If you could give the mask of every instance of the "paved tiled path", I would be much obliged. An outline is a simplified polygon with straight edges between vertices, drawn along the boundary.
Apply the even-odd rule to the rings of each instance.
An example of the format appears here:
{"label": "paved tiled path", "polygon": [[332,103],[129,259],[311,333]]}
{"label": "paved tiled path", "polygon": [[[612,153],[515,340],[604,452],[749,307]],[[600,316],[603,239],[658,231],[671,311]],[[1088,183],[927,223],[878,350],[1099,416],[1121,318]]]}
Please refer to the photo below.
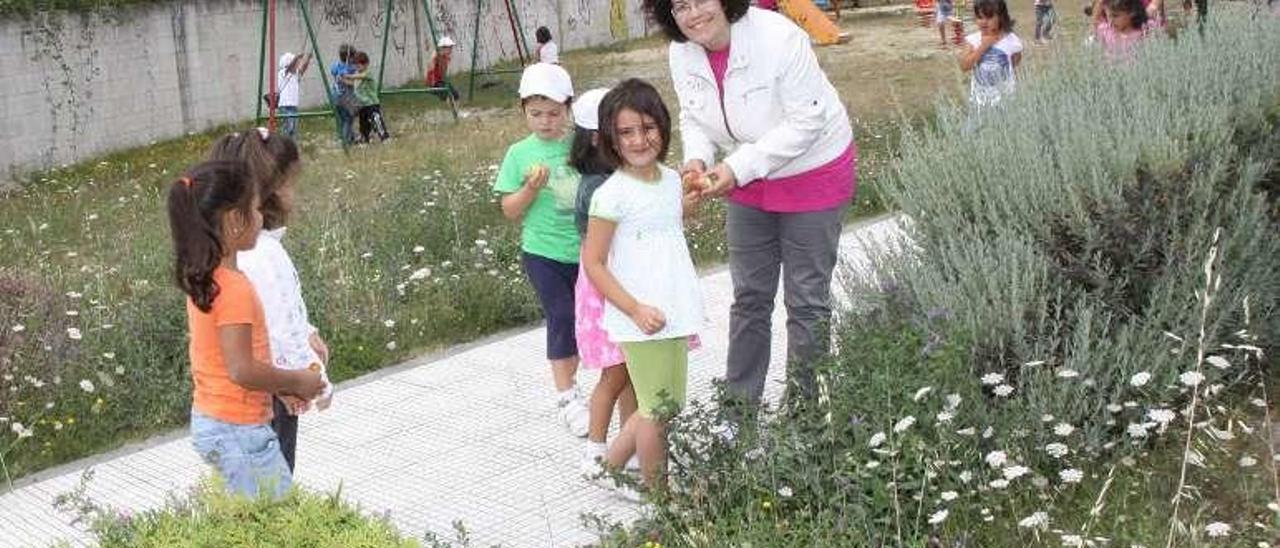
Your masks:
{"label": "paved tiled path", "polygon": [[[577,478],[582,440],[569,436],[555,418],[550,378],[543,355],[544,330],[537,327],[420,359],[340,385],[332,409],[302,418],[296,481],[315,490],[333,490],[341,483],[343,497],[371,513],[386,513],[403,533],[418,537],[430,530],[450,538],[453,520],[463,520],[476,546],[571,546],[593,542],[594,535],[583,527],[579,515],[588,511],[623,519],[637,515],[639,508]],[[189,445],[185,432],[177,432],[146,443],[42,473],[0,496],[0,546],[46,546],[61,539],[83,545],[89,540],[85,532],[52,508],[53,497],[73,489],[86,467],[95,470],[87,491],[94,501],[136,511],[162,505],[169,491],[184,491],[207,471]],[[702,278],[711,325],[702,335],[703,348],[691,356],[689,397],[700,398],[710,394],[711,380],[723,374],[731,284],[724,269]],[[884,218],[849,227],[842,239],[842,260],[860,264],[862,237],[880,238],[897,230],[894,218]],[[772,381],[779,380],[785,350],[782,307],[780,301],[775,314]],[[596,375],[583,374],[580,381],[589,392]],[[769,396],[778,394],[780,383],[770,382]]]}

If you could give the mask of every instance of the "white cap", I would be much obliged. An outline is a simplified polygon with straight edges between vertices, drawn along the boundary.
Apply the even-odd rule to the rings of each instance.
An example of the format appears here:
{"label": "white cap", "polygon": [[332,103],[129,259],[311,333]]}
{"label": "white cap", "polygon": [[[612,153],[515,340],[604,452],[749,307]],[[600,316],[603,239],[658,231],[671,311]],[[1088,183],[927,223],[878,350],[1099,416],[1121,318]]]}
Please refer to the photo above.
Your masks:
{"label": "white cap", "polygon": [[278,67],[287,67],[296,58],[295,54],[288,52],[284,52],[279,58],[278,63]]}
{"label": "white cap", "polygon": [[449,47],[455,46],[456,44],[453,39],[448,36],[443,36],[438,40],[437,45],[438,48]]}
{"label": "white cap", "polygon": [[542,95],[562,104],[568,101],[574,94],[570,76],[566,70],[558,65],[546,63],[536,63],[525,68],[522,74],[519,86],[519,96],[523,99],[535,95]]}
{"label": "white cap", "polygon": [[589,130],[599,130],[598,117],[599,106],[603,98],[609,90],[608,88],[597,88],[582,93],[574,102],[572,106],[574,125]]}

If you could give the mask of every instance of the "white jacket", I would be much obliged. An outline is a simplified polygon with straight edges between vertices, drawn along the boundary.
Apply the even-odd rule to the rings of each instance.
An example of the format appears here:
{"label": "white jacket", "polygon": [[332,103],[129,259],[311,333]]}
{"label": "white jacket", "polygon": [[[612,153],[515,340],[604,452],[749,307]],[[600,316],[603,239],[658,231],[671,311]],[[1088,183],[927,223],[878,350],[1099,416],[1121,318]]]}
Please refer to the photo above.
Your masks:
{"label": "white jacket", "polygon": [[[276,368],[294,370],[307,368],[313,363],[320,363],[319,357],[311,346],[309,339],[317,330],[309,321],[308,313],[301,293],[300,280],[295,267],[281,241],[287,229],[282,228],[260,231],[254,249],[237,252],[237,267],[250,281],[258,295],[264,311],[273,363]],[[325,370],[321,371],[326,386],[324,395],[328,395],[332,389]]]}
{"label": "white jacket", "polygon": [[731,25],[730,57],[724,80],[723,106],[704,47],[692,42],[670,44],[669,63],[675,90],[679,99],[679,121],[685,161],[697,159],[712,166],[717,150],[728,155],[723,161],[732,169],[740,187],[763,177],[777,178],[805,172],[834,160],[847,149],[853,138],[848,116],[838,94],[819,65],[806,33],[782,14],[750,7],[744,17]]}

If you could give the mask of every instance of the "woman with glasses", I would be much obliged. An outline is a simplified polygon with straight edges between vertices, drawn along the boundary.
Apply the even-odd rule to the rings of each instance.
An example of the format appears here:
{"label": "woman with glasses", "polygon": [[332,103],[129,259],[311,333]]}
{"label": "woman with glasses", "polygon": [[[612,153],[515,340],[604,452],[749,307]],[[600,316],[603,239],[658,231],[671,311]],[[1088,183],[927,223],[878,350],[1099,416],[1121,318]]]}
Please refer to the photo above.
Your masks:
{"label": "woman with glasses", "polygon": [[787,350],[790,388],[788,398],[813,396],[812,364],[830,350],[831,283],[844,211],[856,191],[856,145],[847,113],[837,93],[818,64],[807,34],[782,14],[750,7],[748,0],[644,0],[644,8],[670,41],[669,60],[672,78],[679,101],[679,123],[683,144],[682,177],[703,183],[705,195],[728,197],[727,235],[734,294],[726,375],[730,395],[752,406],[760,401],[770,360],[771,316],[780,277],[787,311]]}

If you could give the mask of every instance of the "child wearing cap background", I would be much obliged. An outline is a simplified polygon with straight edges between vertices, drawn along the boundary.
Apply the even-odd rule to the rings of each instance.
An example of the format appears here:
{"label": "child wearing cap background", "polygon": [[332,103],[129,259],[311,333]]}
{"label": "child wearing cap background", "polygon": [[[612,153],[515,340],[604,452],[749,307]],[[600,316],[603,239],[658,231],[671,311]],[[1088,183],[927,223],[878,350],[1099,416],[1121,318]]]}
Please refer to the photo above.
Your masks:
{"label": "child wearing cap background", "polygon": [[279,59],[279,66],[277,75],[278,113],[283,122],[283,133],[296,140],[298,121],[297,115],[300,102],[300,80],[308,67],[312,57],[308,52],[301,55],[285,52]]}
{"label": "child wearing cap background", "polygon": [[436,44],[436,49],[431,58],[425,80],[428,87],[437,88],[435,87],[446,88],[447,91],[437,92],[436,95],[442,100],[451,95],[456,102],[460,96],[457,90],[446,79],[449,64],[455,44],[454,40],[447,36],[442,36]]}
{"label": "child wearing cap background", "polygon": [[586,436],[589,424],[589,411],[575,383],[579,360],[575,337],[574,292],[578,271],[580,238],[575,223],[575,204],[580,176],[568,163],[569,143],[566,138],[566,120],[574,92],[569,74],[559,65],[536,63],[523,70],[519,86],[520,106],[531,134],[508,148],[492,189],[501,195],[500,205],[504,216],[521,225],[522,262],[527,276],[539,299],[546,321],[546,356],[551,366],[560,418],[572,434],[579,437]]}

